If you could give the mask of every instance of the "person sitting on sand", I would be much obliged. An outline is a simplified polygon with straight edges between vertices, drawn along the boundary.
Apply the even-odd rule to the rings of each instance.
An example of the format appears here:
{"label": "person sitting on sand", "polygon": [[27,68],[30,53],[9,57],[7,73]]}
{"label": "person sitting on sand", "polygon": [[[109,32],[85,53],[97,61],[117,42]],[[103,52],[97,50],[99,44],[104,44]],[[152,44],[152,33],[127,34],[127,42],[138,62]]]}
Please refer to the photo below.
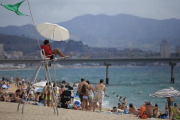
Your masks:
{"label": "person sitting on sand", "polygon": [[126,103],[122,103],[121,108],[122,110],[126,110],[127,108],[128,107],[124,104]]}
{"label": "person sitting on sand", "polygon": [[118,109],[121,109],[121,105],[122,104],[118,103]]}
{"label": "person sitting on sand", "polygon": [[16,85],[15,83],[16,87],[19,87],[20,83],[19,85],[21,78],[18,76],[16,79]]}
{"label": "person sitting on sand", "polygon": [[65,88],[64,85],[61,85],[61,88],[59,90],[59,94],[60,98],[63,92],[64,90],[65,92]]}
{"label": "person sitting on sand", "polygon": [[23,78],[22,83],[20,87],[21,92],[25,92],[27,88],[27,84],[26,86],[25,81]]}
{"label": "person sitting on sand", "polygon": [[[116,113],[124,113],[124,110],[118,109],[118,108],[114,106],[112,110],[110,110],[111,112]],[[109,110],[110,109],[106,110],[109,111]]]}
{"label": "person sitting on sand", "polygon": [[15,93],[12,94],[11,98],[11,102],[20,102],[21,101],[20,94],[20,90],[18,88]]}
{"label": "person sitting on sand", "polygon": [[87,86],[85,84],[82,86],[81,93],[83,97],[83,101],[82,110],[86,109],[87,112],[88,108],[88,94],[89,96]]}
{"label": "person sitting on sand", "polygon": [[96,86],[94,90],[94,94],[93,103],[94,101],[93,109],[93,113],[95,110],[95,106],[98,101],[99,104],[99,108],[101,113],[102,107],[102,102],[104,98],[104,93],[106,90],[106,86],[103,84],[104,80],[102,79],[100,79],[100,81]]}
{"label": "person sitting on sand", "polygon": [[35,96],[35,100],[36,102],[40,102],[40,96],[41,96],[40,92],[37,92]]}
{"label": "person sitting on sand", "polygon": [[137,115],[137,117],[140,113],[140,111],[138,111],[136,107],[135,108],[131,102],[129,105],[129,113],[132,114]]}
{"label": "person sitting on sand", "polygon": [[35,99],[31,93],[29,95],[28,101],[35,101]]}
{"label": "person sitting on sand", "polygon": [[64,59],[67,57],[69,57],[64,55],[63,55],[61,51],[57,48],[56,48],[52,51],[49,41],[50,40],[44,40],[44,45],[41,45],[41,48],[44,49],[45,55],[47,57],[53,59],[53,55],[56,55],[54,56],[58,55]]}
{"label": "person sitting on sand", "polygon": [[7,95],[8,95],[5,90],[6,88],[2,86],[0,89],[0,98],[4,99],[2,100],[6,102],[7,102]]}
{"label": "person sitting on sand", "polygon": [[180,115],[180,111],[178,107],[178,104],[176,103],[174,103],[174,108],[177,114]]}
{"label": "person sitting on sand", "polygon": [[159,109],[157,104],[155,104],[155,108],[153,110],[153,117],[156,118],[160,118],[160,117],[162,114],[161,110]]}
{"label": "person sitting on sand", "polygon": [[145,106],[146,108],[146,114],[148,118],[154,117],[153,116],[153,111],[156,107],[151,105],[151,103],[149,102],[145,102],[146,104],[142,106]]}

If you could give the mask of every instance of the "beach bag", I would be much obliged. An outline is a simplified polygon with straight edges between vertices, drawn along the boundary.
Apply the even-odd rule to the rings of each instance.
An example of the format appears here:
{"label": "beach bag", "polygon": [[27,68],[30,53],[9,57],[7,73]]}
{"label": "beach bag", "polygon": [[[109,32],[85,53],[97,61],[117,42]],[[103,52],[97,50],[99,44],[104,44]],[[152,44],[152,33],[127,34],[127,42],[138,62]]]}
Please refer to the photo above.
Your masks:
{"label": "beach bag", "polygon": [[145,106],[141,106],[140,109],[140,118],[143,119],[147,119],[146,111],[146,107]]}

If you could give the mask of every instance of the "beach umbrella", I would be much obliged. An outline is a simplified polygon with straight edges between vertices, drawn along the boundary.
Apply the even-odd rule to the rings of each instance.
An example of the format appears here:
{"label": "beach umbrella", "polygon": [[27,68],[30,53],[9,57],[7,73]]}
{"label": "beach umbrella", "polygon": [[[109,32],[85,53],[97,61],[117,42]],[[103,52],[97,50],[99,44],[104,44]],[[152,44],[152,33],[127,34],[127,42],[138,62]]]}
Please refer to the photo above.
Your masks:
{"label": "beach umbrella", "polygon": [[54,41],[63,41],[69,39],[70,35],[69,37],[69,33],[67,29],[63,27],[58,25],[59,24],[46,23],[47,22],[37,25],[37,30],[43,37],[48,38]]}
{"label": "beach umbrella", "polygon": [[150,97],[157,97],[161,98],[168,97],[180,96],[180,92],[177,90],[176,90],[172,87],[164,89],[163,89],[156,92],[152,94],[149,94]]}

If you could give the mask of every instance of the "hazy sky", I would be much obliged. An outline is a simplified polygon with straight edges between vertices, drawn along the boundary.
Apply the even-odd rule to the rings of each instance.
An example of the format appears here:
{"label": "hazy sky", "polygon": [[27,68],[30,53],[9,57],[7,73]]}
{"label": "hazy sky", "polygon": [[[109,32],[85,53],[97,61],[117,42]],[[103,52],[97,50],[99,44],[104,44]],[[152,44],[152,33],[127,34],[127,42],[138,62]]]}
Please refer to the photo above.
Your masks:
{"label": "hazy sky", "polygon": [[[77,16],[80,16],[86,14],[93,14],[95,15],[100,14],[115,15],[123,13],[124,14],[129,14],[145,18],[162,19],[176,18],[180,19],[180,0],[29,0],[31,7],[34,19],[36,25],[41,23],[44,22],[57,23],[70,20],[71,19]],[[30,24],[30,18],[27,16],[19,16],[17,15],[13,12],[6,9],[2,6],[0,6],[0,27],[2,27],[10,25],[18,25]],[[29,11],[27,1],[26,1],[20,6],[19,11],[21,12],[29,15]],[[20,2],[22,0],[0,0],[0,3],[5,4],[12,4]]]}

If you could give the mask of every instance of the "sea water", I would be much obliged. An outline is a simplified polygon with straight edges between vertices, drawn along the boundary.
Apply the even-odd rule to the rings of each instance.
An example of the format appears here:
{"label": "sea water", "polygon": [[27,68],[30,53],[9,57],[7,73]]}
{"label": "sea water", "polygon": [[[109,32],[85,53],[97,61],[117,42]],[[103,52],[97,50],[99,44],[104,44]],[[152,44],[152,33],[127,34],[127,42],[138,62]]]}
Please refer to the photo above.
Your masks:
{"label": "sea water", "polygon": [[[171,84],[170,82],[171,76],[171,66],[151,67],[144,66],[140,67],[115,67],[111,66],[109,69],[109,85],[106,85],[106,90],[105,94],[110,96],[105,98],[104,97],[103,106],[107,108],[111,108],[119,103],[119,99],[115,96],[122,96],[122,98],[126,97],[127,104],[132,103],[138,108],[142,105],[147,101],[149,101],[154,105],[157,103],[163,112],[165,108],[166,98],[153,98],[149,97],[149,94],[151,94],[161,89],[172,87],[180,91],[180,67],[176,66],[174,69],[174,72],[175,84]],[[106,69],[105,67],[100,67],[76,68],[72,67],[70,68],[66,68],[56,69],[56,73],[55,75],[54,69],[50,69],[52,79],[53,81],[54,77],[58,79],[59,80],[65,80],[69,82],[75,82],[80,81],[81,78],[85,78],[85,80],[89,80],[92,85],[94,86],[98,83],[100,79],[104,79],[104,83],[105,83]],[[34,74],[35,70],[14,70],[10,71],[1,71],[0,73],[1,77],[3,74],[7,79],[11,76],[15,77],[20,76],[22,80],[26,77],[30,80]],[[37,79],[41,79],[43,80],[45,79],[44,70],[42,69],[39,73]],[[174,97],[174,102],[180,103],[180,97]],[[115,94],[112,93],[115,92]]]}

